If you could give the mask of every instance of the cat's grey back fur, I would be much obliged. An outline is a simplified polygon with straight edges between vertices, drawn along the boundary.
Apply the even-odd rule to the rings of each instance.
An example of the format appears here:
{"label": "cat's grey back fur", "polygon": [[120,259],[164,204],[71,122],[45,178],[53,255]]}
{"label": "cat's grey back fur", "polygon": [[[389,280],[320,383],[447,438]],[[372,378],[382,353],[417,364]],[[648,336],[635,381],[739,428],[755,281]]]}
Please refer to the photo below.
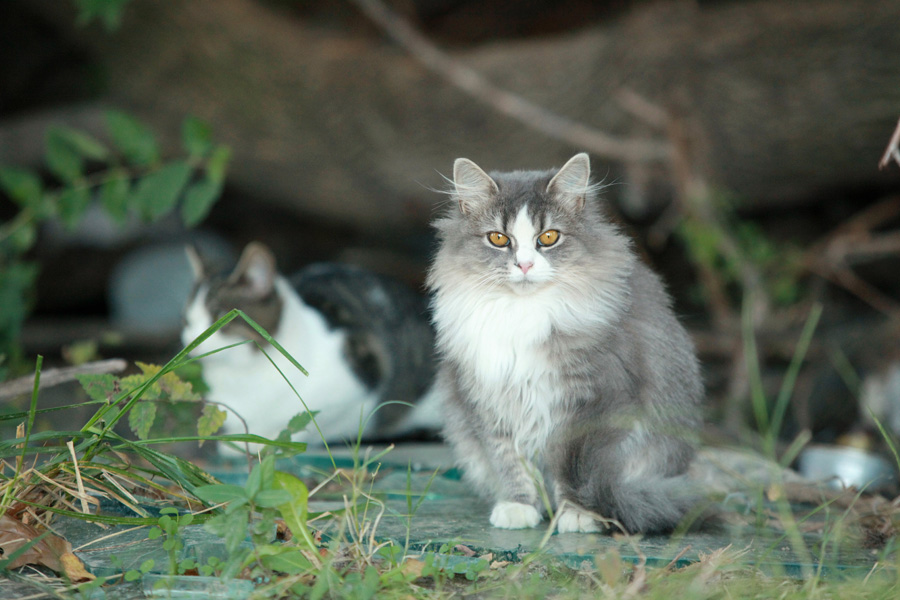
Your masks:
{"label": "cat's grey back fur", "polygon": [[[434,223],[441,243],[427,280],[433,292],[437,342],[441,358],[439,382],[445,398],[445,434],[472,484],[496,505],[490,521],[500,527],[534,526],[534,519],[509,510],[509,503],[543,508],[532,477],[521,465],[531,462],[539,470],[552,500],[618,520],[629,531],[653,532],[671,530],[695,502],[682,478],[692,457],[703,390],[692,341],[674,316],[670,299],[657,275],[639,261],[627,237],[606,219],[587,181],[586,155],[578,155],[561,170],[485,174],[457,161],[455,205]],[[484,232],[493,229],[508,232],[525,212],[539,232],[550,226],[561,231],[566,243],[556,248],[537,248],[536,261],[545,260],[552,272],[550,280],[519,288],[502,280],[508,266],[497,250],[483,243]],[[573,512],[566,530],[592,530],[585,517]],[[503,355],[494,374],[482,367],[493,351]],[[491,330],[490,314],[514,331]],[[478,337],[479,327],[492,332],[490,339]],[[512,247],[508,255],[518,260],[520,249]]]}

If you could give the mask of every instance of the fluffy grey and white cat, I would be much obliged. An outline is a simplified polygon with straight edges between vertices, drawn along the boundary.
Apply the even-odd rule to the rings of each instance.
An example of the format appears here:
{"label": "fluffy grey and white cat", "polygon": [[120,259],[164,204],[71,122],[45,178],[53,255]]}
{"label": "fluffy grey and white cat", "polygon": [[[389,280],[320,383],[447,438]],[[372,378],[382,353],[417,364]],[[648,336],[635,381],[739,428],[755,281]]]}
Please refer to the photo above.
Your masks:
{"label": "fluffy grey and white cat", "polygon": [[657,275],[639,261],[628,238],[605,218],[590,179],[589,157],[583,153],[575,156],[559,170],[486,173],[467,158],[454,163],[452,196],[457,202],[435,223],[440,245],[429,274],[440,363],[438,382],[444,401],[445,435],[472,485],[494,503],[489,522],[497,528],[535,527],[542,518],[541,484],[560,513],[556,526],[560,532],[601,530],[594,514],[617,520],[630,532],[665,532],[675,527],[695,503],[683,476],[693,455],[703,390],[693,344],[673,313],[669,297]]}
{"label": "fluffy grey and white cat", "polygon": [[[289,280],[277,272],[273,254],[261,243],[249,243],[231,274],[209,275],[197,256],[191,256],[197,281],[185,313],[184,344],[188,344],[231,308],[239,308],[262,326],[310,373],[307,378],[276,350],[266,350],[312,411],[320,411],[315,419],[327,441],[356,440],[362,420],[384,401],[397,400],[416,404],[414,409],[396,403],[380,407],[364,432],[364,438],[384,438],[439,426],[437,403],[431,391],[434,373],[433,336],[424,299],[395,280],[350,265],[331,263],[309,265]],[[204,379],[211,388],[208,399],[223,403],[242,415],[251,433],[273,438],[286,427],[289,419],[305,408],[256,344],[245,344],[202,358]],[[249,339],[268,345],[242,319],[237,318],[196,348],[195,355]],[[244,433],[243,423],[229,412],[222,431],[229,433]],[[313,443],[322,441],[312,426],[294,438]]]}

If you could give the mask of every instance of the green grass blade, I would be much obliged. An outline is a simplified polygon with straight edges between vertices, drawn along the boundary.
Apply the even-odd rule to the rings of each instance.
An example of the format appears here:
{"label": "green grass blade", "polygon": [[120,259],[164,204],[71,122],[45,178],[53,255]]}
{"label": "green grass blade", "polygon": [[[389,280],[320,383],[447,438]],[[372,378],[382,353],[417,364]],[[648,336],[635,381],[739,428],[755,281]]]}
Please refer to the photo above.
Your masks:
{"label": "green grass blade", "polygon": [[[40,377],[43,357],[39,354],[36,359],[35,374],[27,423],[25,436],[21,443],[21,451],[16,453],[18,457],[12,482],[17,481],[20,477],[22,465],[29,448],[29,444],[34,423],[40,382]],[[7,486],[0,504],[0,514],[5,514],[10,504],[12,491],[17,487],[13,484]]]}
{"label": "green grass blade", "polygon": [[817,303],[813,307],[805,323],[781,387],[772,413],[769,431],[771,436],[778,436],[780,431],[790,398],[793,393],[799,372],[807,353],[823,310],[822,305]]}
{"label": "green grass blade", "polygon": [[742,317],[742,330],[744,346],[744,356],[751,388],[751,396],[752,406],[758,427],[761,435],[766,436],[769,430],[769,420],[765,395],[762,384],[758,353],[751,309],[754,304],[749,298],[743,302]]}
{"label": "green grass blade", "polygon": [[118,420],[124,416],[150,386],[167,373],[179,367],[183,364],[191,361],[190,353],[219,330],[238,316],[239,311],[233,309],[220,318],[172,358],[157,373],[136,389],[123,392],[117,397],[115,402],[97,412],[82,429],[85,431],[95,426],[106,414],[114,406],[123,399],[131,395],[131,397],[115,418],[108,421],[100,434],[101,439],[109,432]]}
{"label": "green grass blade", "polygon": [[268,332],[242,311],[235,309],[238,315],[270,344],[275,348],[294,366],[305,375],[309,376],[308,373],[291,354],[286,351]]}

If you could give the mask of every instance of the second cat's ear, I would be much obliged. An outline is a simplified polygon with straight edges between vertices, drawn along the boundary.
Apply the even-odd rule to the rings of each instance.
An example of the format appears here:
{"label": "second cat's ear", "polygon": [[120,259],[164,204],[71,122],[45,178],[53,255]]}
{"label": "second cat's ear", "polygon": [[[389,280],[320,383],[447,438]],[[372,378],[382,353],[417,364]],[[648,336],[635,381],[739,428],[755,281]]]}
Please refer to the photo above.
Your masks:
{"label": "second cat's ear", "polygon": [[185,252],[195,281],[198,281],[204,278],[206,274],[206,270],[202,259],[196,247],[192,244],[187,244],[185,247]]}
{"label": "second cat's ear", "polygon": [[244,286],[252,297],[263,298],[273,291],[276,274],[276,267],[274,255],[266,246],[258,242],[252,242],[247,245],[242,253],[237,265],[229,277],[229,282]]}
{"label": "second cat's ear", "polygon": [[590,186],[590,162],[587,153],[579,153],[569,160],[550,181],[547,187],[547,193],[571,209],[579,211],[583,208]]}
{"label": "second cat's ear", "polygon": [[459,158],[454,162],[453,179],[456,194],[461,212],[468,214],[473,210],[489,201],[500,193],[495,181],[476,164],[469,159]]}

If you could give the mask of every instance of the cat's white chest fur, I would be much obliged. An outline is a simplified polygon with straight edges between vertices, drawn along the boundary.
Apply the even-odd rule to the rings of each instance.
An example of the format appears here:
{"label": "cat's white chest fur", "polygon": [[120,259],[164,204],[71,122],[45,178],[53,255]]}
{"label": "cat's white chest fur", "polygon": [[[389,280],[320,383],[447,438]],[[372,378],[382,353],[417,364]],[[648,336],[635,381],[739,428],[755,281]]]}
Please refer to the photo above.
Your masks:
{"label": "cat's white chest fur", "polygon": [[445,352],[473,375],[478,382],[476,395],[471,398],[493,421],[494,426],[513,435],[520,452],[530,458],[542,447],[554,423],[553,410],[563,398],[547,353],[546,344],[553,331],[552,307],[554,302],[551,294],[537,292],[527,295],[504,292],[487,293],[472,288],[459,288],[456,292],[443,291],[436,303],[436,322],[448,325],[439,331]]}
{"label": "cat's white chest fur", "polygon": [[[275,284],[283,301],[283,310],[278,331],[269,333],[310,373],[307,378],[274,348],[267,347],[265,351],[291,383],[310,410],[322,412],[315,419],[328,440],[355,439],[360,428],[360,416],[366,418],[376,406],[377,394],[366,389],[349,368],[343,355],[344,334],[330,329],[322,316],[302,302],[286,281],[279,278]],[[285,427],[292,416],[304,410],[304,405],[263,353],[250,343],[222,351],[203,360],[204,378],[210,386],[210,399],[228,405],[245,419],[250,432],[273,438]],[[211,325],[212,319],[204,305],[205,293],[201,289],[186,312],[187,323],[183,333],[183,340],[186,345]],[[238,342],[244,339],[219,331],[193,351],[199,354]],[[229,412],[224,428],[227,433],[243,433],[243,423]],[[294,438],[314,443],[321,439],[311,424],[304,434]]]}

